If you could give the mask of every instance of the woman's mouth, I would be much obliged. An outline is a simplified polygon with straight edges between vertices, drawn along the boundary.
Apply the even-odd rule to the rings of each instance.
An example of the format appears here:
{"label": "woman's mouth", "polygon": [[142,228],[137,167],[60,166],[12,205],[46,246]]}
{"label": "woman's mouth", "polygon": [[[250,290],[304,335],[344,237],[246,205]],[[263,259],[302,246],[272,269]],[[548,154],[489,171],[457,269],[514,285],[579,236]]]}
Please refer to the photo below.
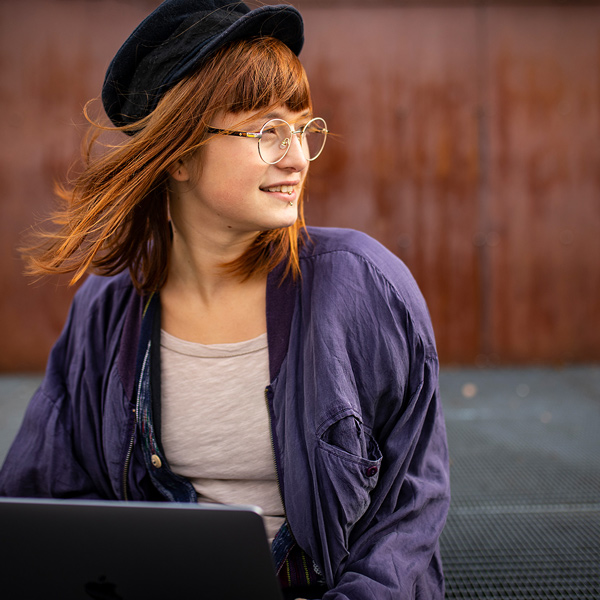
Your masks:
{"label": "woman's mouth", "polygon": [[263,191],[270,192],[276,192],[287,193],[288,195],[292,195],[295,189],[295,186],[289,185],[279,185],[277,186],[270,187],[266,188],[263,188]]}

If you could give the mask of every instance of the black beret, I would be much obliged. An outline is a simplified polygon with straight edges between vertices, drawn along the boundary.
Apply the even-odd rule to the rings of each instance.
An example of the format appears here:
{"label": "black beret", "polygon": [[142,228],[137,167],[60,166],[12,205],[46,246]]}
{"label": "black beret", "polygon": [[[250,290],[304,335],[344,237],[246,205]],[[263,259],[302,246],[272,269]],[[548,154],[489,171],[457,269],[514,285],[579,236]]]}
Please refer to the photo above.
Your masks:
{"label": "black beret", "polygon": [[267,5],[251,10],[245,3],[226,0],[166,0],[138,26],[118,51],[108,68],[102,91],[102,100],[106,113],[115,125],[120,126],[131,124],[151,113],[164,93],[188,74],[198,68],[207,57],[226,43],[238,39],[259,36],[272,36],[284,42],[297,56],[300,52],[304,41],[302,17],[296,9],[288,5]]}

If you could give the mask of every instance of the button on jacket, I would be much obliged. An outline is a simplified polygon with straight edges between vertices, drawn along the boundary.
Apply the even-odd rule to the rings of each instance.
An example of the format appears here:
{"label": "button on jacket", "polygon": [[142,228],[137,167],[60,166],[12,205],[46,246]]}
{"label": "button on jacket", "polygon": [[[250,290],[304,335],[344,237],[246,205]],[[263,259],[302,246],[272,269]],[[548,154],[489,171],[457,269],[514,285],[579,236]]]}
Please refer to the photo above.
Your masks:
{"label": "button on jacket", "polygon": [[[287,517],[294,538],[324,574],[329,588],[324,600],[397,600],[405,598],[444,598],[444,589],[438,541],[449,506],[448,454],[438,387],[438,362],[429,315],[418,286],[402,262],[369,236],[351,230],[308,228],[309,238],[300,251],[301,279],[281,283],[282,265],[270,273],[267,284],[267,327],[271,381],[267,391],[278,476]],[[149,299],[138,296],[126,272],[113,277],[90,276],[75,296],[65,328],[50,354],[44,381],[34,396],[0,474],[0,494],[14,496],[99,498],[103,499],[164,500],[168,496],[154,483],[151,471],[169,469],[154,448],[145,460],[144,441],[136,408],[142,366],[138,357],[144,311]],[[153,367],[160,372],[159,352],[153,352]]]}

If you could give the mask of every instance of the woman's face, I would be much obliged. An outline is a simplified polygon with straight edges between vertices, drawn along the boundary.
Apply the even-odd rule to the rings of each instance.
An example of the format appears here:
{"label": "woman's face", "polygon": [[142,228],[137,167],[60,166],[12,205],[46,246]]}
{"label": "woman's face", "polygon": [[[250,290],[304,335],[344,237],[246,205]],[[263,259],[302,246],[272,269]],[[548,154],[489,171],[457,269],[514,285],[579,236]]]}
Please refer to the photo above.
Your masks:
{"label": "woman's face", "polygon": [[[292,145],[284,158],[276,164],[267,164],[260,158],[257,139],[216,134],[192,159],[185,161],[179,177],[172,173],[175,183],[171,210],[174,218],[180,208],[181,215],[186,221],[193,220],[195,227],[215,233],[219,231],[244,235],[292,225],[298,217],[298,202],[305,180],[309,163],[305,157],[297,136],[293,136]],[[210,125],[216,128],[258,132],[265,122],[273,118],[285,119],[296,131],[310,119],[310,111],[294,112],[282,106],[273,109],[268,115],[254,118],[251,113],[233,114],[223,114]]]}

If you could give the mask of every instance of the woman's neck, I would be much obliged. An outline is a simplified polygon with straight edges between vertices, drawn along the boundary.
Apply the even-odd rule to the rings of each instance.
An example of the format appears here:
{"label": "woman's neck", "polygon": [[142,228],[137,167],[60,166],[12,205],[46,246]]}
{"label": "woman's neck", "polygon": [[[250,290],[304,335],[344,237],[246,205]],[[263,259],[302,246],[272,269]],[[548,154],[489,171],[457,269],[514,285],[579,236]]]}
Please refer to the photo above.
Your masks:
{"label": "woman's neck", "polygon": [[225,288],[236,287],[240,283],[238,278],[230,274],[224,266],[234,261],[243,255],[256,238],[257,232],[249,233],[242,235],[231,232],[219,232],[212,230],[206,231],[196,230],[193,224],[184,222],[179,225],[173,222],[173,236],[169,267],[169,280],[187,288],[193,288],[208,304],[213,296],[218,296]]}
{"label": "woman's neck", "polygon": [[207,344],[232,343],[254,338],[266,331],[266,277],[252,277],[243,281],[236,275],[230,273],[222,266],[242,256],[256,235],[241,238],[224,240],[225,236],[213,236],[188,235],[174,227],[172,249],[167,280],[161,292],[162,326],[167,332],[181,339]]}

